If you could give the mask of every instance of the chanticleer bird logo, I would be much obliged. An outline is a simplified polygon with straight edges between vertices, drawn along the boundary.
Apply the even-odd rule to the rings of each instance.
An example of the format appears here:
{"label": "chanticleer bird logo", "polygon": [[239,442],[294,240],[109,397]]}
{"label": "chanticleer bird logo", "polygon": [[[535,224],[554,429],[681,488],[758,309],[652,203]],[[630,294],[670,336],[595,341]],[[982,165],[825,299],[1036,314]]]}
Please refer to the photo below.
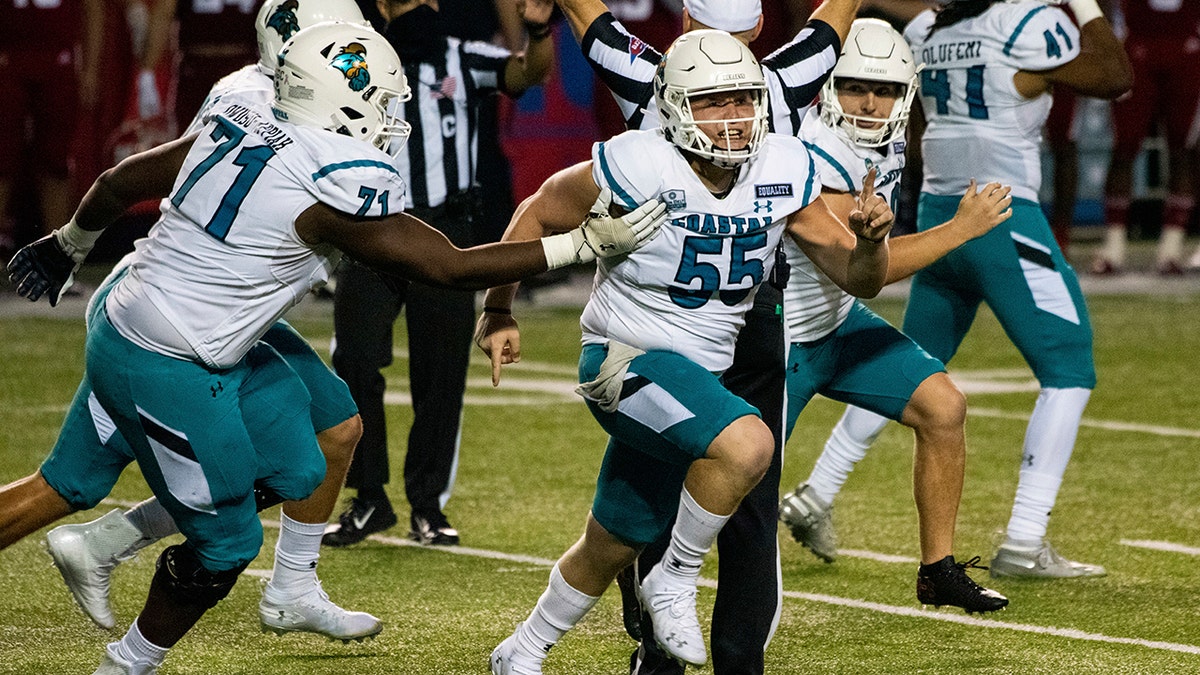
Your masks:
{"label": "chanticleer bird logo", "polygon": [[273,10],[266,23],[267,27],[275,31],[281,38],[285,42],[291,38],[299,29],[298,19],[296,13],[298,6],[298,0],[286,0]]}
{"label": "chanticleer bird logo", "polygon": [[361,43],[353,42],[340,49],[340,53],[332,59],[331,65],[341,70],[349,81],[350,88],[355,92],[364,90],[371,80],[368,70],[368,65],[365,59],[366,49]]}

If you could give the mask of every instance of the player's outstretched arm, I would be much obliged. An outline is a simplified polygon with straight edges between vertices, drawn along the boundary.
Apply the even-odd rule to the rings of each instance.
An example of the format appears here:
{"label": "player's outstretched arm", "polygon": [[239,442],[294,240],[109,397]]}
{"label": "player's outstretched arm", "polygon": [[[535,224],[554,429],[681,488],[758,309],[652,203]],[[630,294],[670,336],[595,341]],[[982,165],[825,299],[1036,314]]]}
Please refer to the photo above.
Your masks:
{"label": "player's outstretched arm", "polygon": [[889,264],[886,283],[890,284],[908,277],[944,256],[968,241],[983,235],[1012,216],[1010,187],[991,182],[978,190],[973,178],[959,205],[955,215],[951,220],[922,232],[892,238],[890,243]]}
{"label": "player's outstretched arm", "polygon": [[[612,191],[597,187],[592,177],[591,162],[584,162],[556,173],[518,207],[501,242],[525,240],[558,232],[551,236],[582,243],[586,250],[593,250],[600,258],[616,254],[620,249],[633,250],[652,239],[666,218],[666,206],[657,200],[652,200],[623,215],[612,215]],[[485,296],[484,311],[476,322],[475,342],[491,359],[494,385],[498,385],[501,366],[520,361],[520,336],[516,322],[511,315],[511,305],[518,286],[512,284],[490,288]],[[602,243],[610,239],[621,242],[617,244]]]}
{"label": "player's outstretched arm", "polygon": [[34,302],[46,294],[52,306],[56,306],[63,292],[70,287],[75,272],[85,259],[104,229],[135,204],[145,200],[165,198],[168,194],[196,136],[188,136],[132,156],[104,172],[90,187],[70,221],[50,234],[22,248],[8,264],[9,278],[21,296]]}
{"label": "player's outstretched arm", "polygon": [[846,223],[839,219],[821,196],[789,217],[788,232],[807,256],[836,284],[845,291],[857,297],[866,298],[875,297],[884,284],[888,268],[888,237],[894,217],[885,200],[874,192],[876,171],[873,167],[864,179],[863,188],[858,197],[856,207],[847,216]]}

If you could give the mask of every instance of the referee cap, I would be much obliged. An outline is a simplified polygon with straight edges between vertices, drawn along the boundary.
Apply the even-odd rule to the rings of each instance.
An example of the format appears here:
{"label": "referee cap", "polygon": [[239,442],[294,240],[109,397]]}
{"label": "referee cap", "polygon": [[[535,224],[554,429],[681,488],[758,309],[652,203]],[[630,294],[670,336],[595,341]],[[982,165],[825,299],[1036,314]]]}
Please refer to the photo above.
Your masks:
{"label": "referee cap", "polygon": [[684,0],[684,6],[691,18],[711,28],[733,33],[753,29],[756,25],[762,13],[761,0]]}

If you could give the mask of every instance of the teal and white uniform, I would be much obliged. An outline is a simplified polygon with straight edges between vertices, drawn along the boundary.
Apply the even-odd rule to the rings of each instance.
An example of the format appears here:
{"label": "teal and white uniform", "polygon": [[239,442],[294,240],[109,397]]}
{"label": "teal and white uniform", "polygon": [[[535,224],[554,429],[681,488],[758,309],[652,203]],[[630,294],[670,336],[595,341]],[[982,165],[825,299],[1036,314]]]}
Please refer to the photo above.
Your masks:
{"label": "teal and white uniform", "polygon": [[[80,510],[92,508],[110,493],[124,467],[134,458],[107,412],[98,404],[85,378],[77,393],[55,447],[40,469],[48,482],[68,503]],[[318,433],[342,423],[357,414],[357,408],[347,386],[321,359],[303,337],[281,319],[264,334],[262,341],[273,347],[305,384],[311,398],[309,410],[313,427]],[[196,132],[222,98],[231,94],[269,106],[274,96],[272,79],[252,64],[225,77],[214,85],[205,104],[184,135]],[[121,260],[97,290],[88,309],[89,322],[112,288],[125,273],[135,254],[130,254]]]}
{"label": "teal and white uniform", "polygon": [[[945,370],[942,364],[852,296],[841,289],[810,260],[793,241],[783,243],[792,272],[784,292],[784,314],[789,336],[787,432],[789,436],[801,411],[816,393],[898,420],[913,392],[929,375]],[[815,161],[824,190],[856,194],[861,191],[863,178],[872,167],[877,169],[876,191],[893,203],[904,166],[904,140],[899,140],[880,148],[866,148],[853,143],[841,128],[833,129],[822,123],[815,108],[801,126],[801,138]]]}
{"label": "teal and white uniform", "polygon": [[668,206],[668,221],[653,241],[625,257],[599,260],[592,292],[581,319],[584,346],[580,362],[580,382],[595,380],[612,340],[645,352],[630,361],[615,412],[608,412],[589,400],[592,413],[612,438],[599,477],[593,512],[598,522],[617,537],[635,545],[654,541],[676,512],[683,477],[692,461],[703,456],[711,442],[731,421],[758,411],[722,386],[719,375],[732,364],[735,341],[758,287],[770,272],[789,215],[811,203],[820,187],[810,155],[798,138],[768,134],[758,155],[743,167],[729,193],[718,199],[702,184],[674,144],[666,140],[661,130],[627,132],[593,147],[593,177],[598,185],[612,189],[615,200],[629,208],[657,198]]}
{"label": "teal and white uniform", "polygon": [[951,218],[972,177],[980,184],[995,181],[1012,186],[1013,216],[989,233],[962,246],[914,277],[903,331],[934,356],[948,363],[970,326],[980,303],[987,302],[1044,387],[1092,389],[1095,383],[1090,319],[1075,273],[1065,259],[1035,198],[1041,182],[1038,142],[1052,101],[1048,93],[1029,100],[1017,93],[1012,80],[1018,70],[1042,71],[1066,64],[1080,53],[1079,31],[1063,11],[1033,0],[1017,3],[996,3],[981,14],[928,34],[935,15],[929,10],[916,17],[904,31],[916,58],[923,63],[921,101],[928,124],[922,143],[925,172],[918,212],[918,229],[925,230]]}
{"label": "teal and white uniform", "polygon": [[356,139],[276,121],[269,106],[254,99],[225,96],[205,123],[148,238],[140,241],[124,276],[112,288],[89,328],[86,377],[96,398],[134,453],[150,485],[208,569],[234,569],[255,557],[261,544],[261,527],[256,516],[251,487],[258,480],[289,500],[306,497],[323,479],[324,465],[309,415],[310,396],[302,381],[276,350],[258,342],[312,288],[324,283],[337,258],[334,249],[313,250],[295,234],[294,221],[304,210],[319,202],[344,212],[380,216],[381,194],[402,198],[404,186],[386,154]]}

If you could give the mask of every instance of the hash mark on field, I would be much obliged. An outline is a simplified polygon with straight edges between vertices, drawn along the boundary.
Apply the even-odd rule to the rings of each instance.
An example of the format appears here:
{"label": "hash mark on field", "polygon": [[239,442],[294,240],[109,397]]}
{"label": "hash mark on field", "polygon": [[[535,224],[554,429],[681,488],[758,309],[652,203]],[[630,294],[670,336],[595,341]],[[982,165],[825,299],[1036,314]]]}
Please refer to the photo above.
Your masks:
{"label": "hash mark on field", "polygon": [[1123,545],[1154,550],[1178,553],[1195,556],[1200,556],[1200,547],[1193,547],[1164,541],[1146,540],[1132,540],[1122,539],[1118,542]]}
{"label": "hash mark on field", "polygon": [[[1080,426],[1115,431],[1139,432],[1163,436],[1172,436],[1194,438],[1200,438],[1200,430],[1125,422],[1109,420],[1101,420],[1082,418]],[[1015,413],[992,408],[985,408],[968,406],[968,415],[987,417],[1028,421],[1031,416],[1027,413]]]}

